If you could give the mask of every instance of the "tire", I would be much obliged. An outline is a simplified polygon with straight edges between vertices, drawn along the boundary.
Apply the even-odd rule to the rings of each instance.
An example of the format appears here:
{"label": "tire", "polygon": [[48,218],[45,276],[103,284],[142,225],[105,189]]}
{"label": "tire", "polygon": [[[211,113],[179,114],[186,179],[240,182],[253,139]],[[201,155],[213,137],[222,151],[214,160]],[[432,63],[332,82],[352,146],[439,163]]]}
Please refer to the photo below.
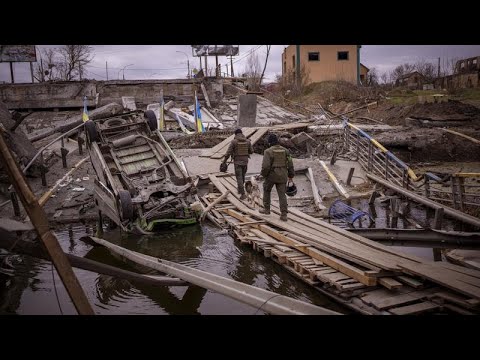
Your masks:
{"label": "tire", "polygon": [[122,220],[132,220],[134,215],[133,212],[133,206],[130,194],[128,191],[124,190],[119,190],[119,200],[120,216]]}
{"label": "tire", "polygon": [[152,110],[148,110],[144,112],[144,117],[147,118],[147,122],[151,131],[154,131],[158,129],[158,120],[155,114]]}
{"label": "tire", "polygon": [[94,122],[90,120],[89,119],[86,123],[85,121],[85,131],[88,137],[90,143],[96,142],[100,140],[100,139],[96,126]]}

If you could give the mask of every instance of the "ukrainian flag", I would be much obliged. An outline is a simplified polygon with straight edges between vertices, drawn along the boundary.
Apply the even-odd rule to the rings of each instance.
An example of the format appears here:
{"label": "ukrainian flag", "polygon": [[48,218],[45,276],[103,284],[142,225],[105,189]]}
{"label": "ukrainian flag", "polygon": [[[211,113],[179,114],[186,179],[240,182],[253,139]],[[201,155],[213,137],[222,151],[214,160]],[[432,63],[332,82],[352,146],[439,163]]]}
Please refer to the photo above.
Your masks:
{"label": "ukrainian flag", "polygon": [[201,114],[200,105],[197,98],[196,91],[195,94],[195,114],[196,120],[195,118],[196,124],[197,132],[202,133],[200,132],[205,132],[205,129],[202,120]]}
{"label": "ukrainian flag", "polygon": [[84,96],[84,107],[82,116],[82,120],[85,122],[89,120],[89,118],[87,106],[87,96]]}

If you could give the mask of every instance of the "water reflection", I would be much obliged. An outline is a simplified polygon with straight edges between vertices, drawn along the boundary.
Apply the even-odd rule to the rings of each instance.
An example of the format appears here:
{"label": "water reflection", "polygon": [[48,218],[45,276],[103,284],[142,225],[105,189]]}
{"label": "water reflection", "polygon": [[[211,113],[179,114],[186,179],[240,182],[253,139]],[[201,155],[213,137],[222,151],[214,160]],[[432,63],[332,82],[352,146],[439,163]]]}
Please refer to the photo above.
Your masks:
{"label": "water reflection", "polygon": [[[105,306],[110,305],[115,302],[124,302],[140,295],[146,296],[154,303],[169,314],[200,314],[198,310],[207,290],[193,285],[182,287],[150,286],[100,274],[96,280],[96,291],[97,297],[101,304]],[[201,255],[198,247],[202,245],[203,239],[203,233],[201,227],[193,226],[148,236],[138,236],[115,231],[104,234],[104,238],[118,245],[140,253],[177,262],[183,259],[193,260]],[[155,270],[133,263],[110,251],[106,248],[95,246],[84,257],[125,269],[150,274],[158,274]]]}

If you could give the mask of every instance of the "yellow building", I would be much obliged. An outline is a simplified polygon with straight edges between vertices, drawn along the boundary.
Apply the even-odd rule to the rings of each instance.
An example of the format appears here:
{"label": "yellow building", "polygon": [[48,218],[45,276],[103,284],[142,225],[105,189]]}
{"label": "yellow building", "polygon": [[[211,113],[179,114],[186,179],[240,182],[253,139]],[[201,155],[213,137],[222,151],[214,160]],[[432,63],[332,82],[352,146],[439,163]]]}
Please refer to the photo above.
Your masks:
{"label": "yellow building", "polygon": [[367,68],[361,70],[360,57],[360,51],[361,45],[288,45],[282,54],[282,74],[284,79],[295,79],[297,74],[300,72],[301,76],[305,78],[305,83],[319,82],[332,80],[337,81],[342,80],[357,84],[360,84],[360,75],[362,74],[366,79]]}

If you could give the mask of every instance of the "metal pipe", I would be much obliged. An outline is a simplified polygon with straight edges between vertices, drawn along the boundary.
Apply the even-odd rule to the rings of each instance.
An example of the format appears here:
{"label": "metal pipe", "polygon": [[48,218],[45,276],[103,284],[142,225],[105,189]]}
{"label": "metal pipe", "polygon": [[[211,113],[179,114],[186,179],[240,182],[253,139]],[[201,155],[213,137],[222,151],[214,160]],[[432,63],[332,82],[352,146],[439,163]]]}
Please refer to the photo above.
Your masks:
{"label": "metal pipe", "polygon": [[88,237],[93,241],[104,246],[118,254],[130,260],[184,280],[190,283],[207,289],[212,290],[272,314],[281,315],[341,315],[340,313],[291,298],[233,280],[176,263],[143,254],[126,249],[99,238],[93,237]]}
{"label": "metal pipe", "polygon": [[411,199],[431,208],[436,209],[443,206],[445,214],[460,221],[467,223],[480,228],[480,219],[474,217],[436,202],[414,193],[399,186],[393,184],[375,175],[367,174],[367,177],[382,185],[387,187]]}

